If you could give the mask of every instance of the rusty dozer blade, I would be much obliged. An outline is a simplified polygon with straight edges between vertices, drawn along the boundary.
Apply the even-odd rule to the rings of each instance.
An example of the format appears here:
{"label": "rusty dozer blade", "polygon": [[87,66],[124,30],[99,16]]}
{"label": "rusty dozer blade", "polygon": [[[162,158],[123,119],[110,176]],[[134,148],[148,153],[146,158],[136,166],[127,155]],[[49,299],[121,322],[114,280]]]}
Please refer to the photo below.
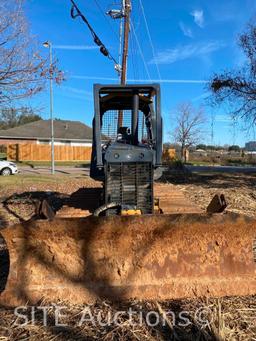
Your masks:
{"label": "rusty dozer blade", "polygon": [[224,296],[256,294],[256,271],[255,254],[256,220],[246,217],[232,214],[214,215],[200,214],[172,215],[113,217],[90,217],[83,219],[56,219],[52,221],[33,221],[0,231],[6,243],[6,249],[2,242],[1,273],[1,286],[0,303],[11,307],[22,303],[35,303],[43,299],[52,302],[59,300],[75,303],[89,303],[99,298],[115,300],[124,300],[132,298],[151,300],[173,299],[203,296]]}

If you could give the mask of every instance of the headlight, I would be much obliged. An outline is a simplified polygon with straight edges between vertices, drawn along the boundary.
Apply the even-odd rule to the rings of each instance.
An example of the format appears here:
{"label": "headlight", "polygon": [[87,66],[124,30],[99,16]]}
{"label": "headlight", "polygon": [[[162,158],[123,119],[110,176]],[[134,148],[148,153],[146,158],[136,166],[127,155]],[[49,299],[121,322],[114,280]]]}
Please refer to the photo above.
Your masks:
{"label": "headlight", "polygon": [[17,165],[14,163],[10,163],[11,166],[17,168]]}

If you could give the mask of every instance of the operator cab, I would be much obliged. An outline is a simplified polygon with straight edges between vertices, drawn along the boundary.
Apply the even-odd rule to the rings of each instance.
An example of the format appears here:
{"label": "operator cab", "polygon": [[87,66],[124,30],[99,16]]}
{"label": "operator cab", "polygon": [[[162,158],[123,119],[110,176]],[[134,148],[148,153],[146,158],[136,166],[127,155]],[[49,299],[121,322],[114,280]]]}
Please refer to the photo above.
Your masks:
{"label": "operator cab", "polygon": [[117,142],[131,144],[132,140],[131,131],[129,127],[119,127],[118,130],[117,138],[116,140]]}
{"label": "operator cab", "polygon": [[[150,162],[154,169],[161,165],[162,147],[162,120],[160,110],[160,87],[157,83],[150,85],[94,85],[94,96],[95,114],[93,124],[94,133],[91,168],[91,177],[98,180],[104,180],[104,166],[107,161],[124,163],[127,162]],[[129,154],[130,159],[127,158]]]}

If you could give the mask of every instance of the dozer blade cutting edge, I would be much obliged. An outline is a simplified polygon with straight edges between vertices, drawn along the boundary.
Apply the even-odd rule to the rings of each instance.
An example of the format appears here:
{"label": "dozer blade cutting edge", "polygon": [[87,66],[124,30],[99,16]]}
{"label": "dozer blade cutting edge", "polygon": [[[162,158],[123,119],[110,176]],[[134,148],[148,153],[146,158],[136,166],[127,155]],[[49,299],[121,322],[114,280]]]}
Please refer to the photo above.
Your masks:
{"label": "dozer blade cutting edge", "polygon": [[1,234],[6,243],[6,249],[2,246],[0,267],[1,275],[1,286],[0,303],[11,306],[27,303],[35,304],[42,299],[52,302],[59,300],[75,303],[89,303],[99,298],[105,298],[118,301],[134,298],[149,300],[177,299],[204,296],[227,296],[256,294],[256,265],[253,247],[256,234],[256,220],[243,216],[228,213],[223,215],[189,214],[125,217],[118,216],[102,217],[90,217],[83,219],[56,219],[52,221],[34,221],[2,230]]}

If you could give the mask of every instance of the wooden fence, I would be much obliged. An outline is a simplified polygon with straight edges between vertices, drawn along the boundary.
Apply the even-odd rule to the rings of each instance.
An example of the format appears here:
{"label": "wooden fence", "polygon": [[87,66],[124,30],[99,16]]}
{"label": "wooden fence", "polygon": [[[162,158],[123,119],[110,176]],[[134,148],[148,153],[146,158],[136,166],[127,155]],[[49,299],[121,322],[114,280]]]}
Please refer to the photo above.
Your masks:
{"label": "wooden fence", "polygon": [[[11,144],[7,146],[7,159],[11,161],[51,161],[51,145],[24,144]],[[55,158],[56,161],[90,161],[91,157],[91,147],[75,146],[54,146]]]}
{"label": "wooden fence", "polygon": [[162,161],[164,162],[168,162],[174,160],[176,157],[176,153],[175,149],[164,149],[163,152]]}

